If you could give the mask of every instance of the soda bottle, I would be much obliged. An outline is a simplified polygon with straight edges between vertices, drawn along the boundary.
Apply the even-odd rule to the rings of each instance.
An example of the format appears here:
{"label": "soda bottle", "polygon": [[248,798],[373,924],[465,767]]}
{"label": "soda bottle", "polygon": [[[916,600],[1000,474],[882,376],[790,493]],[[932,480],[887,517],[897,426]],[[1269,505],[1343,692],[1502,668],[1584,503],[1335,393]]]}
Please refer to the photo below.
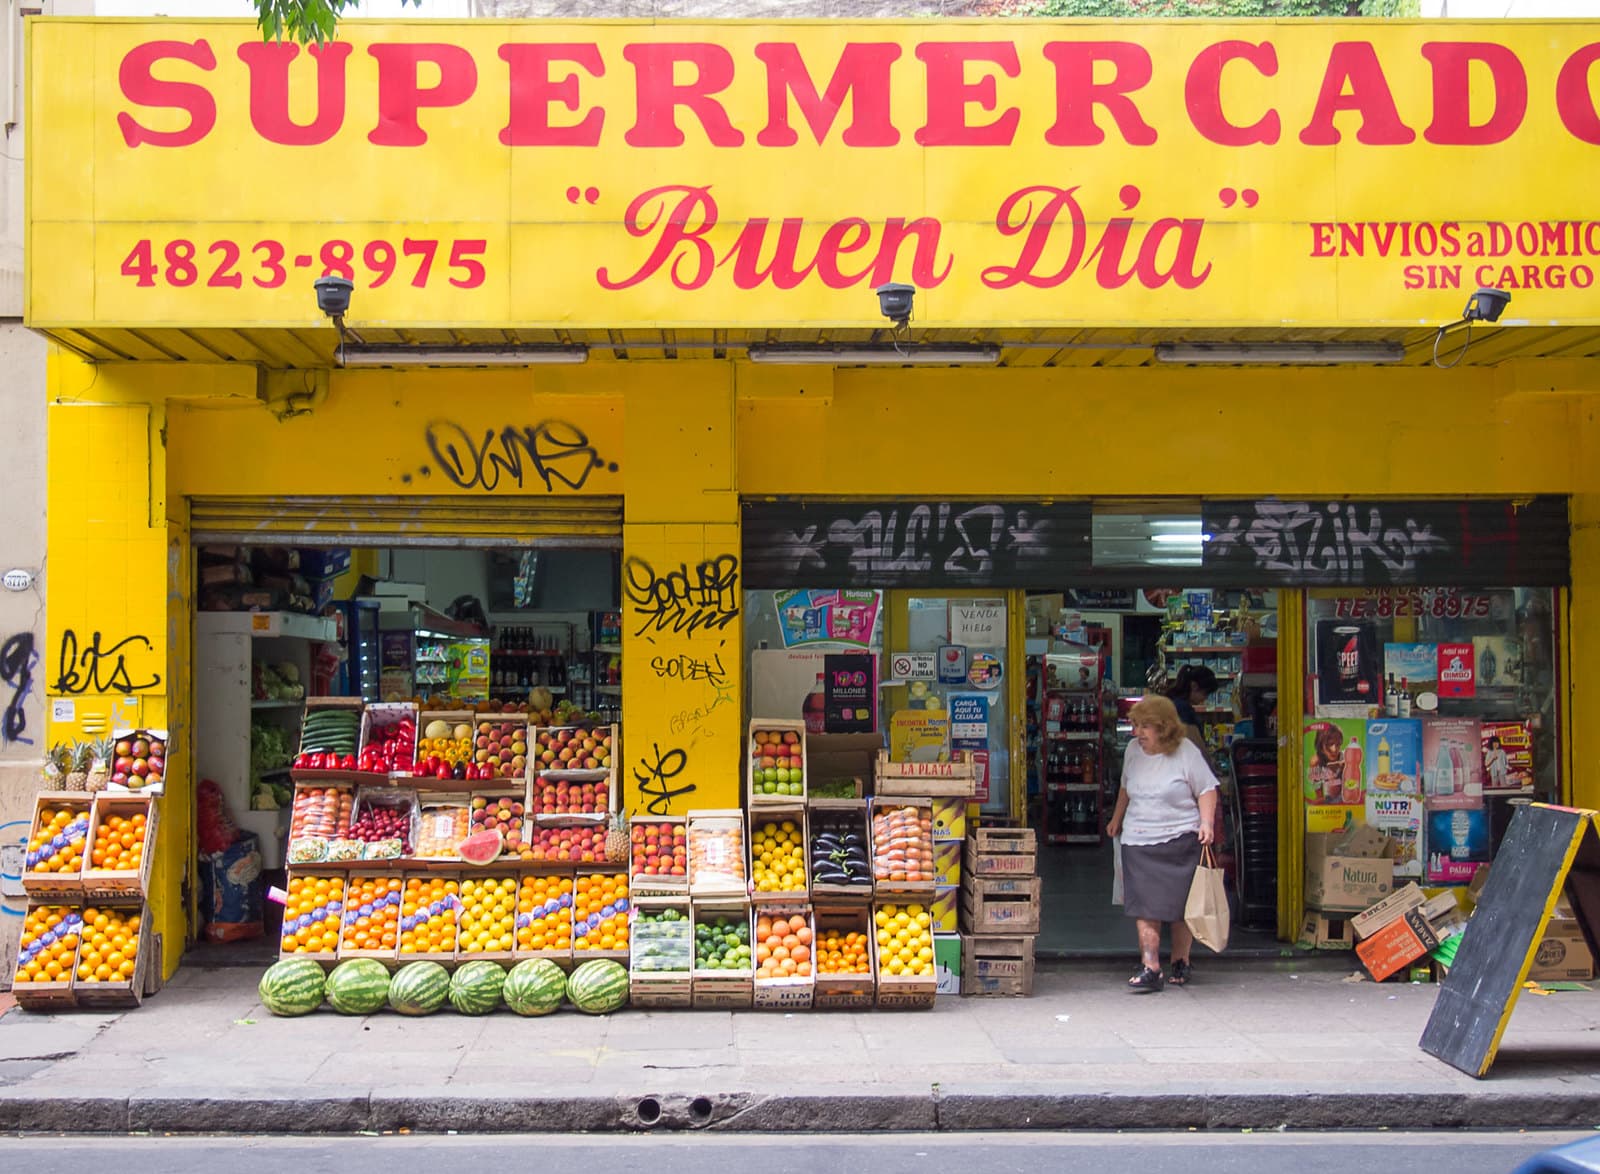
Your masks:
{"label": "soda bottle", "polygon": [[814,690],[806,696],[802,705],[802,715],[807,733],[820,734],[825,731],[825,685],[823,672],[816,673]]}

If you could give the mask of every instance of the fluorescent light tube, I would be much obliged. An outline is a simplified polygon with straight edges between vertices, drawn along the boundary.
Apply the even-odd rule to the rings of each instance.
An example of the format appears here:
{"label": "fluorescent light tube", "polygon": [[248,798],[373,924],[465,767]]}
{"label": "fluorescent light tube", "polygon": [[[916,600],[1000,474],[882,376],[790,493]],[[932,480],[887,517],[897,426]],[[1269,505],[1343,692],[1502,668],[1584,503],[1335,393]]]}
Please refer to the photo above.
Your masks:
{"label": "fluorescent light tube", "polygon": [[345,367],[410,366],[472,367],[477,366],[519,366],[550,363],[574,364],[587,362],[589,348],[582,346],[385,346],[361,344],[341,346],[339,354],[340,364]]}
{"label": "fluorescent light tube", "polygon": [[1157,344],[1154,356],[1161,362],[1188,364],[1379,364],[1401,362],[1405,357],[1405,347],[1397,342],[1371,343],[1249,343],[1230,344],[1186,343]]}
{"label": "fluorescent light tube", "polygon": [[1204,546],[1206,536],[1201,533],[1186,534],[1182,533],[1158,533],[1150,536],[1150,541],[1155,544],[1182,546],[1200,548]]}
{"label": "fluorescent light tube", "polygon": [[796,344],[750,345],[747,354],[752,363],[818,365],[927,365],[994,364],[1000,359],[999,346],[969,346],[956,344],[859,346],[837,347]]}

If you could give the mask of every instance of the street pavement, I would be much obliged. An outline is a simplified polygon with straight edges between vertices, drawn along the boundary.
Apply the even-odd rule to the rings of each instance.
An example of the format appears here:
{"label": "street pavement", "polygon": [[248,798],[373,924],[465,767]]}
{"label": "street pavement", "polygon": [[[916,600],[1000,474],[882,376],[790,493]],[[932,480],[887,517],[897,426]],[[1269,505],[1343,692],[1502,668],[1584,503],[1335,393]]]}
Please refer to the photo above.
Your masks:
{"label": "street pavement", "polygon": [[325,1011],[299,1019],[274,1019],[258,1004],[256,969],[187,967],[136,1011],[42,1015],[15,1009],[0,1017],[0,1131],[307,1133],[687,1129],[809,1132],[1180,1129],[1567,1129],[1600,1127],[1600,990],[1522,995],[1488,1079],[1476,1080],[1425,1055],[1416,1045],[1436,996],[1434,985],[1356,982],[1355,959],[1347,954],[1260,962],[1202,961],[1192,987],[1136,997],[1121,990],[1128,966],[1085,962],[1041,966],[1031,999],[941,998],[931,1012],[626,1011],[593,1019],[568,1009],[547,1018],[378,1015],[354,1019]]}

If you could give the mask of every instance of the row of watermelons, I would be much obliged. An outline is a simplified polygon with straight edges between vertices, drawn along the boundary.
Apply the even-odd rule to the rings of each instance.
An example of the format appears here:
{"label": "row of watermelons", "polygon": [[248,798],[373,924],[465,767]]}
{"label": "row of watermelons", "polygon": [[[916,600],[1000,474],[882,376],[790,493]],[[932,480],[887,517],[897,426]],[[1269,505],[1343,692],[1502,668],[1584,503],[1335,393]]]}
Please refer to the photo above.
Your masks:
{"label": "row of watermelons", "polygon": [[498,963],[483,960],[467,962],[452,973],[436,962],[420,961],[405,964],[391,976],[382,962],[371,958],[341,961],[330,973],[310,959],[285,959],[270,967],[259,982],[259,996],[264,1006],[275,1016],[297,1016],[312,1013],[325,1002],[341,1014],[362,1015],[377,1013],[386,1006],[403,1015],[428,1015],[448,1004],[461,1014],[480,1015],[491,1013],[503,1005],[522,1016],[543,1016],[558,1010],[565,1001],[587,1014],[605,1014],[623,1007],[628,999],[628,971],[614,960],[591,960],[576,967],[569,976],[550,959],[526,960],[507,970]]}

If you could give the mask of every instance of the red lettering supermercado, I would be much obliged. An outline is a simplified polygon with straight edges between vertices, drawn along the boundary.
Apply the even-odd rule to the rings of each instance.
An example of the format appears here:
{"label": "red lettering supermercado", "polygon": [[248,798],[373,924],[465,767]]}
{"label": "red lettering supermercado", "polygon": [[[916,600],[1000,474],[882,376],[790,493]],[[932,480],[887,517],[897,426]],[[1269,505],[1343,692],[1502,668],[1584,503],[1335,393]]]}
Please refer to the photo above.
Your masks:
{"label": "red lettering supermercado", "polygon": [[[1512,46],[1489,41],[1429,40],[1405,52],[1358,39],[1332,41],[1322,56],[1321,71],[1283,78],[1274,40],[1222,39],[1181,55],[1157,57],[1143,43],[1088,36],[1025,42],[1006,40],[849,41],[835,49],[782,40],[758,42],[748,54],[711,41],[507,40],[489,54],[445,41],[374,42],[362,48],[372,67],[356,70],[353,45],[338,41],[303,49],[295,43],[151,40],[129,49],[119,61],[117,126],[127,147],[184,148],[215,134],[251,133],[281,147],[314,146],[356,133],[377,148],[419,147],[430,141],[429,113],[464,106],[492,80],[507,100],[484,139],[510,147],[773,148],[832,142],[863,150],[912,143],[927,148],[1011,147],[1032,138],[1051,147],[1152,146],[1177,135],[1235,149],[1294,140],[1309,146],[1492,145],[1526,132],[1534,112],[1553,112],[1563,134],[1600,147],[1600,99],[1592,79],[1600,60],[1600,40],[1568,51],[1555,70],[1531,69]],[[1425,110],[1400,110],[1388,77],[1425,71],[1431,83]],[[1152,84],[1168,80],[1182,88],[1183,122],[1164,121],[1144,100]],[[219,125],[219,92],[248,89],[248,127]],[[373,125],[351,125],[351,87],[357,77],[375,86]],[[598,78],[625,77],[632,101],[606,106],[590,95]],[[727,101],[728,90],[753,75],[766,100],[750,110]]]}

